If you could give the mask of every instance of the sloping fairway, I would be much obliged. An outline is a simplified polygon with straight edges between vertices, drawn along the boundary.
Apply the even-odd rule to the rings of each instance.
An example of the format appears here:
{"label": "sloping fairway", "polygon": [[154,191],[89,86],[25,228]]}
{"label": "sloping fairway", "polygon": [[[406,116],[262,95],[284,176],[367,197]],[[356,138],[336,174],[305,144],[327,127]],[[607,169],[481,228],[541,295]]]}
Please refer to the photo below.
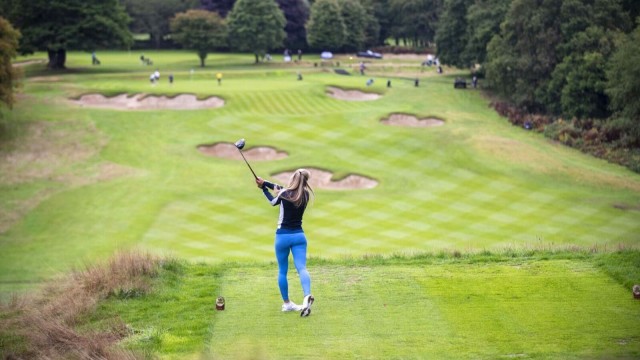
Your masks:
{"label": "sloping fairway", "polygon": [[[252,64],[252,55],[212,55],[205,70],[196,67],[197,56],[184,52],[144,53],[154,61],[154,67],[141,66],[136,53],[117,52],[98,54],[103,65],[88,69],[89,54],[71,53],[68,58],[69,73],[47,74],[28,66],[24,89],[13,112],[8,113],[4,125],[14,137],[0,147],[0,212],[0,290],[5,294],[80,264],[108,256],[116,250],[137,247],[182,258],[211,263],[232,260],[271,260],[277,209],[269,207],[243,162],[206,156],[197,150],[198,145],[247,139],[247,146],[272,146],[289,154],[282,160],[251,163],[262,177],[301,167],[315,167],[333,172],[336,179],[354,173],[376,179],[380,183],[374,189],[346,191],[316,190],[316,200],[305,217],[305,230],[310,241],[310,257],[334,258],[347,255],[429,252],[443,249],[463,251],[565,245],[606,248],[637,247],[640,243],[640,175],[549,142],[545,137],[513,127],[488,107],[488,101],[476,90],[453,90],[453,76],[438,76],[432,68],[420,73],[418,62],[395,59],[370,64],[370,76],[341,76],[315,65],[310,55],[302,65]],[[188,92],[203,98],[214,95],[226,100],[222,108],[203,110],[126,111],[80,107],[67,101],[86,93],[175,95]],[[394,112],[444,119],[445,125],[432,128],[405,128],[382,125],[379,121]],[[384,96],[376,101],[351,102],[334,99],[325,93],[328,86],[377,92]],[[163,78],[157,86],[150,86],[148,77],[157,66]],[[219,87],[214,78],[219,70],[225,75]],[[172,86],[166,81],[169,72],[177,79]],[[423,77],[419,87],[414,87],[413,76]],[[364,86],[368,77],[376,79],[373,87]],[[304,81],[296,81],[296,71],[303,71]],[[354,66],[344,57],[342,67]],[[392,78],[392,88],[384,86]]]}
{"label": "sloping fairway", "polygon": [[[310,268],[316,300],[309,318],[301,318],[297,312],[282,314],[275,279],[275,264],[228,264],[214,268],[203,264],[186,266],[177,275],[165,275],[153,295],[125,300],[111,300],[102,305],[96,319],[108,319],[116,314],[137,332],[123,346],[162,355],[166,358],[266,359],[293,358],[297,359],[382,358],[488,359],[507,358],[543,359],[630,359],[640,357],[640,331],[637,325],[640,302],[633,299],[629,291],[607,273],[607,266],[615,267],[627,263],[621,275],[630,279],[638,274],[638,252],[624,255],[565,254],[548,256],[543,253],[532,256],[484,256],[405,258],[311,263]],[[297,277],[289,276],[292,300],[301,299]],[[213,305],[217,295],[225,295],[226,307],[225,311],[215,311]]]}

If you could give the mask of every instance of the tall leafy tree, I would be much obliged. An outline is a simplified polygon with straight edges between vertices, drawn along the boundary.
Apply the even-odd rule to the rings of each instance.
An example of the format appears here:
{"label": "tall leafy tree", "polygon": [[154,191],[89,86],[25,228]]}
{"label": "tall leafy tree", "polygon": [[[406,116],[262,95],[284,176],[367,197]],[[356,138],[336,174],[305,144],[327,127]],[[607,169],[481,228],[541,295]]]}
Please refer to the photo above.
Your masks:
{"label": "tall leafy tree", "polygon": [[278,4],[284,15],[286,20],[285,32],[287,34],[284,45],[290,49],[306,49],[307,45],[306,36],[307,38],[305,25],[309,17],[310,11],[310,6],[307,0],[277,0]]}
{"label": "tall leafy tree", "polygon": [[606,82],[606,65],[615,49],[615,40],[617,33],[626,31],[630,26],[630,22],[619,1],[611,0],[565,0],[558,15],[562,19],[560,28],[563,40],[557,49],[561,59],[551,75],[551,79],[546,89],[542,92],[540,97],[548,111],[568,117],[589,118],[604,118],[609,116],[609,99],[605,92]]}
{"label": "tall leafy tree", "polygon": [[519,105],[535,110],[551,112],[569,117],[607,117],[608,99],[605,93],[606,76],[605,71],[608,60],[615,49],[616,33],[627,32],[630,25],[628,14],[623,9],[619,0],[514,0],[502,26],[500,35],[494,37],[488,46],[487,81],[499,92]]}
{"label": "tall leafy tree", "polygon": [[390,25],[390,29],[391,35],[398,39],[407,39],[418,45],[425,46],[433,43],[437,27],[443,4],[442,0],[389,0],[389,9],[392,21]]}
{"label": "tall leafy tree", "polygon": [[622,129],[627,134],[629,146],[640,147],[640,100],[640,67],[637,65],[640,64],[640,24],[634,31],[625,38],[623,40],[609,61],[606,72],[608,80],[606,88],[606,92],[609,96],[611,100],[610,106],[615,113],[616,120],[614,125]]}
{"label": "tall leafy tree", "polygon": [[175,14],[198,6],[197,0],[121,0],[127,12],[133,20],[130,25],[132,32],[149,34],[152,42],[156,48],[161,48],[164,38],[170,33],[170,26],[169,21]]}
{"label": "tall leafy tree", "polygon": [[361,2],[367,12],[366,46],[370,46],[382,44],[386,41],[390,33],[389,31],[391,22],[391,14],[389,10],[389,0],[361,0]]}
{"label": "tall leafy tree", "polygon": [[564,57],[562,61],[556,66],[552,74],[543,98],[541,99],[549,112],[569,117],[588,118],[604,118],[609,115],[608,106],[609,100],[605,93],[606,81],[605,69],[607,60],[611,55],[614,48],[614,40],[611,32],[604,31],[601,27],[591,26],[586,31],[578,33],[571,41],[581,47]]}
{"label": "tall leafy tree", "polygon": [[591,22],[587,28],[574,34],[567,43],[560,47],[565,54],[562,60],[551,75],[551,80],[542,99],[550,112],[570,117],[587,118],[604,118],[609,116],[609,99],[605,92],[606,84],[606,68],[608,60],[615,50],[615,44],[616,32],[604,28]]}
{"label": "tall leafy tree", "polygon": [[184,48],[196,51],[200,59],[201,67],[204,67],[208,53],[225,46],[227,37],[227,31],[225,22],[217,13],[204,10],[190,10],[183,13],[178,13],[171,21],[171,28],[176,42],[182,44]]}
{"label": "tall leafy tree", "polygon": [[200,7],[205,10],[218,13],[221,17],[225,18],[234,6],[236,0],[200,0]]}
{"label": "tall leafy tree", "polygon": [[435,39],[439,60],[444,64],[460,67],[465,67],[471,65],[465,57],[464,51],[468,41],[467,26],[467,15],[468,9],[472,4],[474,0],[445,0],[442,13],[439,20]]}
{"label": "tall leafy tree", "polygon": [[560,28],[561,20],[559,16],[562,0],[514,0],[501,26],[501,33],[493,38],[488,45],[488,60],[486,67],[487,83],[491,86],[500,94],[517,104],[530,110],[540,110],[545,108],[538,99],[539,92],[545,88],[555,67],[559,61],[559,55],[556,50],[562,40],[562,36]]}
{"label": "tall leafy tree", "polygon": [[5,19],[0,16],[0,103],[3,103],[11,108],[14,102],[13,92],[15,85],[15,81],[20,73],[12,66],[12,60],[17,54],[18,42],[21,34]]}
{"label": "tall leafy tree", "polygon": [[622,4],[623,8],[628,14],[630,19],[635,19],[640,16],[640,1],[636,0],[622,0]]}
{"label": "tall leafy tree", "polygon": [[383,44],[385,42],[380,40],[381,27],[379,21],[375,14],[374,9],[363,4],[365,11],[365,19],[364,17],[365,25],[365,38],[364,45],[368,48],[379,44]]}
{"label": "tall leafy tree", "polygon": [[227,18],[227,22],[229,31],[229,42],[232,47],[241,51],[249,51],[254,54],[256,63],[258,63],[261,56],[265,55],[268,50],[281,47],[286,36],[284,29],[286,25],[286,20],[282,12],[274,0],[238,0],[229,14]]}
{"label": "tall leafy tree", "polygon": [[312,6],[310,18],[307,24],[308,44],[319,50],[328,50],[333,51],[337,50],[344,44],[346,28],[340,12],[340,8],[336,0],[316,0]]}
{"label": "tall leafy tree", "polygon": [[359,1],[360,0],[339,0],[340,11],[345,27],[345,35],[343,47],[343,50],[348,51],[354,51],[361,50],[364,45],[366,38],[367,15],[366,11]]}
{"label": "tall leafy tree", "polygon": [[468,8],[467,15],[467,42],[465,46],[463,57],[467,63],[474,64],[484,64],[486,60],[486,48],[492,37],[500,33],[500,25],[503,21],[508,10],[512,0],[477,0]]}
{"label": "tall leafy tree", "polygon": [[48,67],[53,68],[65,68],[67,50],[93,50],[107,48],[127,47],[131,44],[132,39],[127,26],[130,19],[123,8],[117,0],[31,0],[29,1],[15,1],[9,19],[22,34],[22,38],[19,51],[24,54],[40,50],[47,51],[49,59]]}

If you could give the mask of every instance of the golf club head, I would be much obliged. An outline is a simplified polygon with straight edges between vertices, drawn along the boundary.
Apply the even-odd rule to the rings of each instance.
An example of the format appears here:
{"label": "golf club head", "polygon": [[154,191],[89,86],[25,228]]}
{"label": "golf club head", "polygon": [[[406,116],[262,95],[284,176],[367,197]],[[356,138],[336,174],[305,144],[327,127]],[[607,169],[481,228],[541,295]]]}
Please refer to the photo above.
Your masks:
{"label": "golf club head", "polygon": [[235,143],[235,146],[240,150],[244,148],[245,144],[245,139],[241,139],[239,140]]}

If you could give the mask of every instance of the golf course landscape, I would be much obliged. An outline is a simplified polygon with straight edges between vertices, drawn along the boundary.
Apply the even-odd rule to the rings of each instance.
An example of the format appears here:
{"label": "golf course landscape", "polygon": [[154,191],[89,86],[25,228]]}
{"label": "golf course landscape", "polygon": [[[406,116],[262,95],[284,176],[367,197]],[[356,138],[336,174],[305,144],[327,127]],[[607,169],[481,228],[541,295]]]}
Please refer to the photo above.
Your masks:
{"label": "golf course landscape", "polygon": [[[270,62],[255,64],[252,54],[210,54],[203,69],[195,54],[184,51],[145,51],[153,66],[142,65],[139,52],[115,51],[98,53],[102,65],[92,67],[90,53],[68,52],[66,71],[45,71],[44,52],[16,59],[25,75],[13,110],[1,109],[0,129],[0,322],[22,311],[20,296],[42,293],[43,287],[70,278],[83,285],[82,269],[100,267],[121,254],[153,263],[141,291],[130,284],[104,294],[74,322],[79,335],[102,330],[117,321],[125,329],[112,346],[128,356],[176,359],[328,359],[351,358],[382,359],[640,359],[640,300],[634,300],[631,287],[640,283],[640,174],[555,143],[539,133],[513,126],[490,107],[492,99],[480,89],[453,89],[456,76],[470,79],[467,71],[446,68],[442,75],[413,54],[368,61],[364,77],[358,72],[359,59],[347,54],[323,62],[317,54],[305,54],[301,62],[284,63],[279,55]],[[279,209],[269,205],[239,153],[218,157],[212,148],[232,145],[241,138],[247,140],[243,151],[256,175],[286,186],[286,173],[299,168],[312,169],[315,178],[329,172],[326,184],[315,186],[315,198],[306,211],[303,225],[308,241],[308,269],[316,302],[309,318],[281,311],[273,244]],[[26,346],[17,328],[0,329],[0,356],[22,352]],[[303,301],[294,265],[290,265],[289,282],[292,301]],[[226,299],[225,311],[214,309],[218,295]],[[83,101],[89,93],[114,100]],[[156,69],[162,74],[156,85],[148,77]],[[134,104],[145,97],[150,101],[146,109]],[[393,124],[392,117],[412,120]],[[268,150],[279,156],[260,158]],[[353,94],[352,98],[337,98],[339,93]]]}

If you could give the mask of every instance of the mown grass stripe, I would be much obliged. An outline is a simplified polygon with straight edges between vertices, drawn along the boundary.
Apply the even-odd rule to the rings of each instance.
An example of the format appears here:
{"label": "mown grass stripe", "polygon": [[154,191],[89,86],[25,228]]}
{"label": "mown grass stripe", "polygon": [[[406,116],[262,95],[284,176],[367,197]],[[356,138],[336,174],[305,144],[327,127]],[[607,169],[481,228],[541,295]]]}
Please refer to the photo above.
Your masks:
{"label": "mown grass stripe", "polygon": [[[408,358],[434,356],[438,358],[481,357],[509,357],[515,354],[532,357],[557,358],[591,356],[603,357],[629,355],[640,351],[633,315],[637,310],[626,292],[589,264],[559,260],[535,263],[516,261],[504,264],[465,264],[406,266],[310,266],[316,300],[311,317],[302,320],[297,313],[282,313],[279,308],[280,302],[275,283],[275,268],[245,268],[226,271],[219,291],[228,299],[228,309],[214,317],[214,332],[210,340],[209,355],[224,359],[248,354],[263,358],[273,358],[285,352],[289,357],[318,358],[341,356]],[[301,295],[296,275],[289,276],[291,298],[299,303]],[[626,347],[615,344],[625,338]],[[317,336],[309,336],[310,330]],[[284,335],[288,341],[280,341]]]}

